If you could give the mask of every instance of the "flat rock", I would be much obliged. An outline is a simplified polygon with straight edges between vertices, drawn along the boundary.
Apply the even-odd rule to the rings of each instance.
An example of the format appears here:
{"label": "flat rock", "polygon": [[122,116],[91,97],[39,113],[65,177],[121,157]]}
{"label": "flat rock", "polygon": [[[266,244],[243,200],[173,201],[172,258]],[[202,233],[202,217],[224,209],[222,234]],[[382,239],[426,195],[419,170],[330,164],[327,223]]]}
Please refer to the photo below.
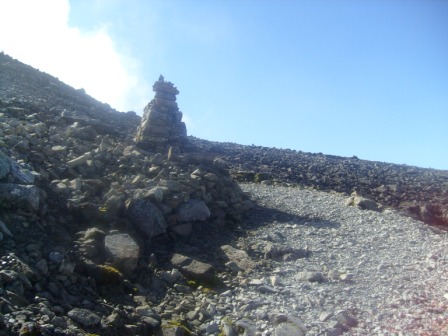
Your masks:
{"label": "flat rock", "polygon": [[180,270],[180,271],[185,277],[201,281],[212,281],[215,275],[214,269],[212,265],[198,261],[186,256],[179,254],[174,254],[171,259],[171,263]]}
{"label": "flat rock", "polygon": [[224,245],[220,247],[221,250],[229,261],[234,263],[238,269],[242,271],[249,272],[255,268],[256,264],[249,256],[245,251],[238,249],[235,248],[229,245]]}

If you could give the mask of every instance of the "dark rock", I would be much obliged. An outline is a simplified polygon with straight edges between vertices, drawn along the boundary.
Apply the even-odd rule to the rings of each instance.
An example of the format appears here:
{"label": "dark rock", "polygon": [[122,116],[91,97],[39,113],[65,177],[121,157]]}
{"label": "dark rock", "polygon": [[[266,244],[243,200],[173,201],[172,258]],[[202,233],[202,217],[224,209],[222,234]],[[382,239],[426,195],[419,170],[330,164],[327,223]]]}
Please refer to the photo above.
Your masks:
{"label": "dark rock", "polygon": [[151,202],[147,200],[141,199],[136,200],[132,199],[127,202],[127,214],[129,218],[132,222],[135,227],[144,234],[147,238],[151,238],[157,236],[166,232],[167,226],[163,215],[157,207]]}
{"label": "dark rock", "polygon": [[74,321],[78,323],[84,327],[94,327],[100,324],[101,319],[98,315],[87,309],[78,308],[74,308],[67,313],[67,316]]}
{"label": "dark rock", "polygon": [[3,207],[23,208],[27,209],[30,208],[35,211],[39,209],[40,199],[40,194],[39,190],[36,186],[32,185],[23,185],[7,183],[0,183],[0,201]]}

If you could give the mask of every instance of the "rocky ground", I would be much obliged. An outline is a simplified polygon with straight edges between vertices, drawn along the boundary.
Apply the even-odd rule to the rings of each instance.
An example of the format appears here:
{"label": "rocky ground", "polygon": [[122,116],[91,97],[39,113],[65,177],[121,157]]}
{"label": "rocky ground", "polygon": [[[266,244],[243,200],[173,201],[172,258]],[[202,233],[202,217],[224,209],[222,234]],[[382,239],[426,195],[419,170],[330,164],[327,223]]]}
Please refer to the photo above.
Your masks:
{"label": "rocky ground", "polygon": [[[446,242],[448,172],[295,151],[213,142],[186,136],[182,115],[175,102],[178,90],[161,76],[154,86],[155,98],[146,106],[143,120],[133,112],[121,113],[48,75],[21,63],[2,53],[0,57],[0,335],[331,335],[352,334],[437,335],[446,334]],[[431,225],[410,218],[400,213],[409,214]]]}
{"label": "rocky ground", "polygon": [[255,181],[259,182],[265,180],[297,184],[311,187],[318,190],[335,191],[350,194],[355,191],[384,205],[398,209],[409,215],[426,223],[443,227],[448,227],[448,171],[444,170],[427,169],[418,167],[363,160],[353,157],[343,157],[285,149],[270,148],[258,146],[245,146],[232,143],[219,143],[193,138],[190,140],[205,152],[222,157],[231,167],[232,177],[239,181]]}

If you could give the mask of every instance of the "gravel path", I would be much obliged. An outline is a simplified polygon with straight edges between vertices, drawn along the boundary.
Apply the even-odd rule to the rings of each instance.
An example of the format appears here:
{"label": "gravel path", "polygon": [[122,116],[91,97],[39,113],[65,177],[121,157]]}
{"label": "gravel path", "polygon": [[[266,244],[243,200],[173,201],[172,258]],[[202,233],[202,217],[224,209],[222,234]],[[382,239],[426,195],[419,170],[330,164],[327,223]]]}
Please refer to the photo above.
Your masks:
{"label": "gravel path", "polygon": [[[259,207],[252,214],[249,221],[253,226],[248,235],[239,242],[239,246],[246,246],[253,255],[262,255],[274,245],[311,251],[308,258],[273,258],[271,272],[259,267],[251,275],[252,286],[235,291],[233,297],[236,306],[250,298],[259,304],[258,308],[251,310],[250,314],[253,320],[276,311],[301,318],[307,328],[306,335],[338,335],[344,332],[353,335],[448,335],[448,280],[447,234],[435,231],[427,225],[404,216],[392,210],[386,210],[381,213],[345,206],[345,195],[297,188],[243,184],[241,188],[257,201]],[[269,333],[269,326],[257,321],[257,326]]]}

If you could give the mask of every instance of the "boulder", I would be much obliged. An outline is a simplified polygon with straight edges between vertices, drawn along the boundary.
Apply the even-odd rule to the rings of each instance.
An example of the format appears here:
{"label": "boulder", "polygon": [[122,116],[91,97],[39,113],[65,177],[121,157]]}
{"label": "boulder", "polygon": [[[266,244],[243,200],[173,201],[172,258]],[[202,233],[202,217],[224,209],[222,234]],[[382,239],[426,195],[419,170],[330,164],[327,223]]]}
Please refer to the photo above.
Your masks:
{"label": "boulder", "polygon": [[177,209],[178,216],[180,221],[184,222],[205,221],[209,219],[211,214],[209,209],[203,200],[190,200],[180,204]]}
{"label": "boulder", "polygon": [[174,254],[171,259],[171,262],[186,278],[204,282],[214,281],[215,273],[213,266],[180,254]]}
{"label": "boulder", "polygon": [[374,201],[368,198],[362,196],[355,192],[353,192],[351,196],[346,200],[346,205],[349,206],[355,206],[363,210],[380,211],[378,204]]}
{"label": "boulder", "polygon": [[0,180],[10,173],[10,163],[8,157],[0,151]]}
{"label": "boulder", "polygon": [[167,226],[166,222],[160,210],[152,203],[148,200],[142,199],[131,199],[126,202],[127,210],[127,216],[131,221],[134,226],[148,238],[151,238],[157,236],[166,232]]}
{"label": "boulder", "polygon": [[94,327],[100,324],[101,319],[98,315],[87,309],[78,308],[74,308],[67,313],[67,316],[74,321],[78,323],[84,327]]}
{"label": "boulder", "polygon": [[129,274],[133,272],[137,266],[138,260],[140,256],[140,249],[138,245],[133,238],[126,234],[114,234],[112,235],[107,235],[105,238],[105,249],[106,255],[110,258],[113,265],[125,274]]}
{"label": "boulder", "polygon": [[237,249],[229,245],[224,245],[220,247],[221,250],[229,261],[235,263],[231,265],[237,266],[235,268],[241,271],[249,272],[255,268],[256,264],[248,255],[245,251]]}
{"label": "boulder", "polygon": [[8,206],[12,206],[18,208],[31,208],[38,211],[40,202],[40,195],[39,190],[36,186],[32,185],[24,185],[8,183],[0,183],[0,204]]}

